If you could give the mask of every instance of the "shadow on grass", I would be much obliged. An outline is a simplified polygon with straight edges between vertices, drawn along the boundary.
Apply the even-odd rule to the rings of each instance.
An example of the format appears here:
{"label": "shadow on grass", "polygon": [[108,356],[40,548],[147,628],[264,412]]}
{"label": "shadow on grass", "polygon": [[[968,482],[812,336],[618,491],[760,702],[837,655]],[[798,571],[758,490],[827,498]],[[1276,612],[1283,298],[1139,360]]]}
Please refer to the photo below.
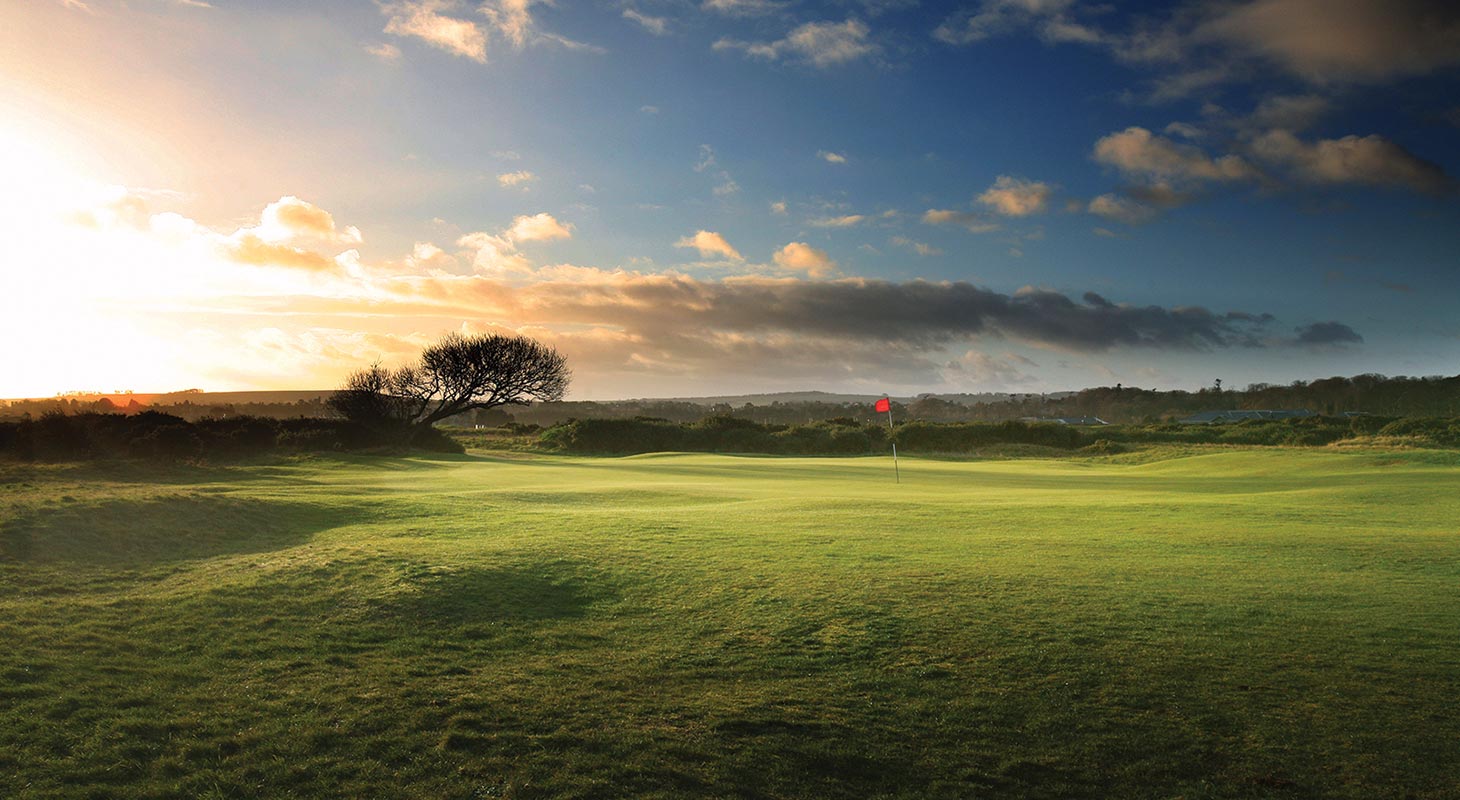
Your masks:
{"label": "shadow on grass", "polygon": [[63,563],[138,568],[224,555],[266,552],[303,544],[319,532],[351,522],[341,510],[296,503],[179,494],[171,497],[139,499],[114,499],[96,503],[36,508],[0,523],[0,560],[32,564]]}
{"label": "shadow on grass", "polygon": [[607,588],[592,585],[551,565],[523,565],[434,571],[415,578],[412,593],[389,600],[380,610],[390,615],[424,627],[455,626],[502,622],[530,622],[583,617],[589,605],[608,596]]}

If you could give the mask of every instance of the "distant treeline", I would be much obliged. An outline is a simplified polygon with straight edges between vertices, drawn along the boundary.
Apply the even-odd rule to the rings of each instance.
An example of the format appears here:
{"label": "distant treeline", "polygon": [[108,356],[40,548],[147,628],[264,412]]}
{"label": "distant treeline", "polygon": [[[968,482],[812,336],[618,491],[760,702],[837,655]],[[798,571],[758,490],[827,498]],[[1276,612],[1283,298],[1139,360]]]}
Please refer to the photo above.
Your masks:
{"label": "distant treeline", "polygon": [[576,420],[542,431],[539,443],[546,448],[581,454],[621,455],[665,451],[682,451],[803,455],[854,455],[887,452],[890,439],[906,454],[976,454],[985,448],[1006,445],[1024,445],[1101,453],[1121,452],[1129,444],[1167,443],[1318,446],[1346,440],[1437,447],[1460,447],[1460,419],[1389,418],[1368,416],[1347,418],[1317,417],[1283,420],[1251,420],[1228,425],[1186,425],[1171,423],[1079,427],[1056,423],[1015,421],[946,423],[917,421],[898,426],[891,435],[885,425],[843,418],[800,425],[761,424],[734,417],[716,417],[693,423],[679,423],[661,419]]}
{"label": "distant treeline", "polygon": [[[1217,385],[1195,391],[1161,391],[1122,386],[1092,388],[1072,393],[996,395],[983,402],[964,402],[927,394],[910,401],[893,403],[894,419],[942,422],[1021,420],[1029,418],[1097,417],[1111,423],[1151,423],[1177,420],[1204,411],[1240,409],[1305,409],[1319,415],[1337,416],[1350,411],[1385,417],[1460,417],[1460,377],[1390,377],[1367,374],[1279,385],[1253,384],[1238,391]],[[445,425],[495,427],[511,423],[548,427],[571,420],[655,418],[687,424],[717,417],[732,417],[764,424],[800,425],[843,417],[869,423],[879,420],[869,403],[815,401],[775,401],[768,404],[707,404],[681,400],[627,400],[619,401],[562,401],[463,414],[443,421]],[[330,416],[324,397],[288,402],[210,404],[202,394],[195,400],[149,407],[134,403],[121,407],[108,400],[57,399],[17,401],[0,406],[0,419],[37,418],[46,413],[139,413],[150,408],[193,422],[236,416],[262,417],[282,420]]]}
{"label": "distant treeline", "polygon": [[[885,424],[844,417],[798,425],[758,423],[730,415],[686,423],[654,418],[575,420],[544,429],[512,422],[503,432],[519,436],[536,433],[538,448],[576,454],[618,455],[670,451],[804,455],[858,455],[886,453],[892,441],[903,454],[975,454],[1009,445],[1116,454],[1130,445],[1161,443],[1318,446],[1344,441],[1460,448],[1460,418],[1319,417],[1283,420],[1250,420],[1227,425],[1139,424],[1084,427],[1045,422],[911,422],[899,425],[891,435]],[[245,417],[192,421],[152,411],[135,414],[47,414],[38,419],[0,423],[0,458],[25,461],[74,461],[104,459],[140,459],[215,463],[295,453],[334,452],[401,452],[404,447],[360,426],[341,420],[303,418],[288,420]],[[418,449],[461,453],[462,445],[438,430],[412,444]]]}
{"label": "distant treeline", "polygon": [[[229,461],[273,454],[316,452],[376,452],[401,450],[400,445],[356,424],[336,419],[304,418],[281,420],[253,417],[233,417],[192,421],[153,410],[131,415],[116,413],[46,414],[37,419],[0,422],[0,458],[28,461],[68,461],[135,458],[174,461]],[[461,453],[462,446],[439,432],[412,442],[419,449]]]}

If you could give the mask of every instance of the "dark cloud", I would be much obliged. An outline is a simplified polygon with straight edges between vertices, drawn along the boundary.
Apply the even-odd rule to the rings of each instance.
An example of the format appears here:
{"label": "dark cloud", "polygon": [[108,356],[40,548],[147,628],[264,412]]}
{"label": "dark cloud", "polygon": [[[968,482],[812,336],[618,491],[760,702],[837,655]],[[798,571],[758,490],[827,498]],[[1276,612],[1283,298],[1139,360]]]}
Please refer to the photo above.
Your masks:
{"label": "dark cloud", "polygon": [[1295,329],[1297,343],[1310,346],[1337,346],[1363,343],[1363,337],[1347,325],[1333,321],[1315,323]]}
{"label": "dark cloud", "polygon": [[1263,346],[1270,315],[1242,312],[1217,313],[1198,306],[1167,307],[1120,304],[1090,292],[1077,301],[1056,291],[1029,288],[1009,295],[963,282],[912,281],[901,283],[863,279],[826,281],[756,278],[703,281],[683,276],[617,274],[592,281],[548,281],[515,287],[484,279],[465,279],[449,285],[416,283],[401,286],[415,298],[485,309],[530,323],[608,325],[647,335],[729,333],[758,337],[780,334],[856,341],[895,342],[928,349],[979,336],[1008,338],[1080,352],[1098,352],[1117,348],[1200,349]]}

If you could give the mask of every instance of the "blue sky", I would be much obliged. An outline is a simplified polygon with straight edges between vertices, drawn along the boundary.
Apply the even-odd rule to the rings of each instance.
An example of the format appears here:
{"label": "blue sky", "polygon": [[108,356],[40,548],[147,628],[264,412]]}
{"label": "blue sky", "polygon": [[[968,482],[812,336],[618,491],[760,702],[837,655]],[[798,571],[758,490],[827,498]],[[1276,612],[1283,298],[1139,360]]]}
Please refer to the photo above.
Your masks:
{"label": "blue sky", "polygon": [[[338,3],[9,0],[0,45],[6,167],[25,182],[55,189],[12,198],[6,217],[9,340],[45,334],[54,352],[25,356],[8,395],[87,389],[328,387],[361,363],[400,361],[446,330],[523,332],[559,345],[575,368],[574,397],[662,396],[811,388],[877,391],[1044,391],[1108,384],[1185,388],[1361,373],[1454,374],[1460,350],[1460,205],[1460,13],[1450,2],[1319,0],[1112,4],[1059,0],[768,2],[764,0]],[[93,353],[98,329],[126,344],[124,358]]]}

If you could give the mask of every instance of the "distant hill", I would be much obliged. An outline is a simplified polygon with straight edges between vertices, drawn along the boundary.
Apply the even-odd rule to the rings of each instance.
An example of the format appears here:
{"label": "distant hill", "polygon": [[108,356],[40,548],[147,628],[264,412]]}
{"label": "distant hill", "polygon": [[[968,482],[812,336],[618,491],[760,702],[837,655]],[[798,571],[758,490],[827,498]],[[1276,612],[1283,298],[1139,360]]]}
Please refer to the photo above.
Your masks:
{"label": "distant hill", "polygon": [[[737,407],[749,404],[757,406],[796,403],[871,403],[886,395],[876,394],[835,393],[820,391],[795,391],[788,392],[692,397],[652,398],[633,398],[620,401],[600,401],[605,402],[676,402],[706,405],[726,404]],[[895,401],[907,404],[922,398],[929,397],[965,405],[974,405],[1008,401],[1023,397],[1040,396],[1052,399],[1061,399],[1076,393],[1065,391],[1045,394],[1013,393],[924,393],[908,396],[890,396]]]}

